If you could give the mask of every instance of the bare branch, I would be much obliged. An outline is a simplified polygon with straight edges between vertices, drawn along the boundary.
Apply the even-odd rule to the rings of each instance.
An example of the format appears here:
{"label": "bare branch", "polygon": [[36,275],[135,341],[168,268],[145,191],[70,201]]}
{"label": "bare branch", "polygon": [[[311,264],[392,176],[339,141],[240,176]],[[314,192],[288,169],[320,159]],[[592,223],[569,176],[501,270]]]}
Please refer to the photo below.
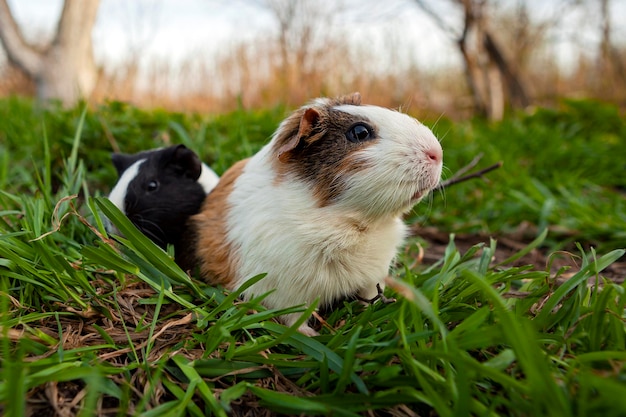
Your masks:
{"label": "bare branch", "polygon": [[502,52],[502,50],[497,44],[492,35],[489,31],[485,31],[483,40],[485,48],[489,56],[497,66],[503,78],[507,88],[511,102],[518,108],[525,108],[531,104],[527,94],[526,89],[521,80],[521,76],[515,71],[514,66],[509,63]]}
{"label": "bare branch", "polygon": [[451,26],[438,14],[433,10],[430,7],[425,1],[421,0],[415,0],[415,2],[419,8],[429,16],[439,27],[456,41],[458,40],[459,36],[458,31]]}
{"label": "bare branch", "polygon": [[[475,178],[481,178],[487,173],[494,170],[500,168],[503,164],[502,160],[495,164],[468,175],[464,176],[460,176],[456,175],[449,179],[440,183],[433,191],[436,191],[467,180]],[[464,172],[470,168],[465,167],[461,169]],[[473,163],[471,163],[467,166],[469,166]]]}
{"label": "bare branch", "polygon": [[462,176],[467,172],[475,167],[485,154],[481,153],[480,153],[470,161],[470,163],[460,169],[449,179],[446,181],[450,181],[453,180]]}

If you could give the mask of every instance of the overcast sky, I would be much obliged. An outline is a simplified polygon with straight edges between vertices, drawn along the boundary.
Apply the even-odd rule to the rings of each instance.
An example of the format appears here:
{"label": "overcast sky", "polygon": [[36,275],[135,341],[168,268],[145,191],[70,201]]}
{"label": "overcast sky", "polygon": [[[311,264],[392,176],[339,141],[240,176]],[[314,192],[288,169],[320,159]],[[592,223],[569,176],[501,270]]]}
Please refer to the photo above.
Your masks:
{"label": "overcast sky", "polygon": [[[276,30],[276,25],[270,13],[256,1],[234,0],[102,0],[93,37],[98,62],[122,59],[134,48],[140,48],[144,58],[155,57],[177,60],[199,53],[209,56],[214,52],[232,46],[236,41]],[[444,34],[438,32],[435,26],[414,7],[370,8],[375,2],[363,11],[368,12],[367,28],[359,27],[354,29],[372,33],[394,31],[403,28],[400,32],[408,37],[420,40],[418,51],[425,60],[436,65],[456,63],[438,52],[447,47]],[[61,10],[62,0],[9,0],[10,5],[20,25],[29,39],[40,39],[51,35]],[[352,1],[357,5],[365,3]]]}
{"label": "overcast sky", "polygon": [[[232,47],[236,41],[276,30],[277,26],[269,12],[255,0],[102,0],[93,37],[97,63],[111,65],[124,60],[132,50],[137,50],[145,62],[155,58],[177,61],[196,55],[210,58],[215,52]],[[362,38],[373,43],[373,47],[384,47],[385,36],[392,36],[410,46],[412,55],[421,65],[434,67],[460,64],[459,56],[450,38],[435,26],[429,18],[408,0],[399,0],[395,3],[359,0],[344,0],[352,13],[352,21],[347,22],[354,39]],[[49,37],[55,27],[62,5],[62,0],[9,0],[10,5],[27,38],[40,40]],[[565,61],[581,51],[594,49],[599,31],[586,16],[571,14],[564,23],[567,27],[553,35],[559,46],[556,51]],[[623,42],[626,38],[626,0],[611,0],[615,40]],[[534,13],[540,16],[554,14],[555,8],[563,4],[563,0],[528,0]],[[437,8],[448,3],[431,1]],[[568,40],[572,32],[576,34],[575,41]],[[320,4],[336,0],[318,0]],[[454,14],[455,10],[446,10],[445,14]],[[515,0],[499,0],[506,3]]]}

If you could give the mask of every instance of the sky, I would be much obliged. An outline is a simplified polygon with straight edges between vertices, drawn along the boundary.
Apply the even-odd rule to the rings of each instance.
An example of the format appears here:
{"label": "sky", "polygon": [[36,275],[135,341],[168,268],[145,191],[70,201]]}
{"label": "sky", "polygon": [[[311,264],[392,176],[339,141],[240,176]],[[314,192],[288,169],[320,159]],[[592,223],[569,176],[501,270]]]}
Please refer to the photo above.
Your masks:
{"label": "sky", "polygon": [[[259,0],[102,0],[93,36],[97,63],[114,66],[128,58],[129,54],[137,53],[145,63],[155,59],[179,62],[191,56],[202,56],[209,60],[219,52],[233,47],[237,41],[268,33],[276,30],[277,25],[272,16]],[[350,26],[349,33],[354,42],[370,42],[373,48],[383,48],[390,36],[411,50],[411,57],[425,67],[434,68],[460,65],[461,61],[452,39],[443,32],[409,0],[398,0],[394,3],[358,0],[344,0],[350,13],[346,13],[345,24]],[[40,41],[51,36],[62,8],[62,0],[10,0],[9,4],[27,39]],[[566,66],[568,60],[576,59],[579,53],[594,49],[598,31],[584,15],[571,14],[564,21],[564,27],[552,34],[557,46],[555,52]],[[626,42],[626,0],[611,0],[615,40]],[[531,5],[531,11],[541,18],[559,13],[564,0],[527,0]],[[432,1],[428,2],[448,17],[456,12],[445,9],[447,2]],[[336,0],[318,0],[318,5],[331,4]],[[496,0],[504,3],[516,0]],[[392,3],[391,7],[379,6]]]}
{"label": "sky", "polygon": [[[124,59],[131,50],[139,50],[146,61],[152,58],[180,60],[199,53],[207,56],[231,46],[239,40],[276,30],[276,24],[270,13],[256,0],[102,0],[93,36],[95,53],[98,61],[117,62]],[[375,7],[367,17],[366,28],[356,28],[356,32],[365,32],[372,34],[396,31],[408,40],[415,40],[420,46],[417,51],[423,61],[431,65],[442,65],[455,64],[456,58],[450,58],[450,54],[440,52],[448,48],[453,52],[452,46],[446,45],[445,35],[438,32],[434,24],[414,7],[386,8]],[[56,17],[60,15],[63,0],[10,0],[9,3],[26,36],[31,40],[49,37],[56,24]],[[359,7],[360,1],[347,1]]]}

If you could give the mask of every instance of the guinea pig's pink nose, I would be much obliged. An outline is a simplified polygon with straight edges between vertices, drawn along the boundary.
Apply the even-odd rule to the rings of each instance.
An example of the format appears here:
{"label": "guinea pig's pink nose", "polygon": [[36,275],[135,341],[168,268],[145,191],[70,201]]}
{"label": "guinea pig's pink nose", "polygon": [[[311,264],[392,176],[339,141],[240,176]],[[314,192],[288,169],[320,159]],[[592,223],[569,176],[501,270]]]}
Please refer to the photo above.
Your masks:
{"label": "guinea pig's pink nose", "polygon": [[443,153],[442,148],[440,147],[433,147],[426,150],[425,149],[425,153],[428,159],[429,159],[433,162],[438,163],[442,161]]}

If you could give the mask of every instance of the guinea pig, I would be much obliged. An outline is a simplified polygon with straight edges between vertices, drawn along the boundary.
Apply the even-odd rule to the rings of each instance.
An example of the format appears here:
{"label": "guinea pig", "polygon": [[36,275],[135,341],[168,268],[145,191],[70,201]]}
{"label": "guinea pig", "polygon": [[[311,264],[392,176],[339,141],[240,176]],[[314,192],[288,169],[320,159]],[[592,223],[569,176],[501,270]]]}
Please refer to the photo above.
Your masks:
{"label": "guinea pig", "polygon": [[108,197],[131,221],[135,226],[160,247],[165,249],[169,243],[174,245],[177,258],[183,249],[178,246],[187,230],[187,222],[191,215],[198,213],[206,196],[218,183],[219,177],[207,165],[202,163],[195,153],[182,144],[133,154],[113,153],[112,161],[117,170],[119,178]]}
{"label": "guinea pig", "polygon": [[[191,217],[190,223],[195,233],[195,255],[201,276],[212,283],[236,290],[250,278],[262,273],[268,274],[242,294],[246,299],[271,292],[262,302],[269,308],[285,308],[297,305],[309,305],[319,298],[319,306],[326,306],[341,298],[375,299],[389,272],[389,268],[408,232],[401,217],[439,183],[442,169],[442,147],[431,131],[415,119],[397,111],[370,105],[361,105],[361,96],[355,94],[334,99],[320,98],[294,112],[281,123],[269,143],[251,158],[240,161],[226,171],[197,214]],[[288,326],[293,325],[302,314],[286,314],[279,319]],[[307,335],[316,335],[316,331],[305,322],[298,330]]]}

